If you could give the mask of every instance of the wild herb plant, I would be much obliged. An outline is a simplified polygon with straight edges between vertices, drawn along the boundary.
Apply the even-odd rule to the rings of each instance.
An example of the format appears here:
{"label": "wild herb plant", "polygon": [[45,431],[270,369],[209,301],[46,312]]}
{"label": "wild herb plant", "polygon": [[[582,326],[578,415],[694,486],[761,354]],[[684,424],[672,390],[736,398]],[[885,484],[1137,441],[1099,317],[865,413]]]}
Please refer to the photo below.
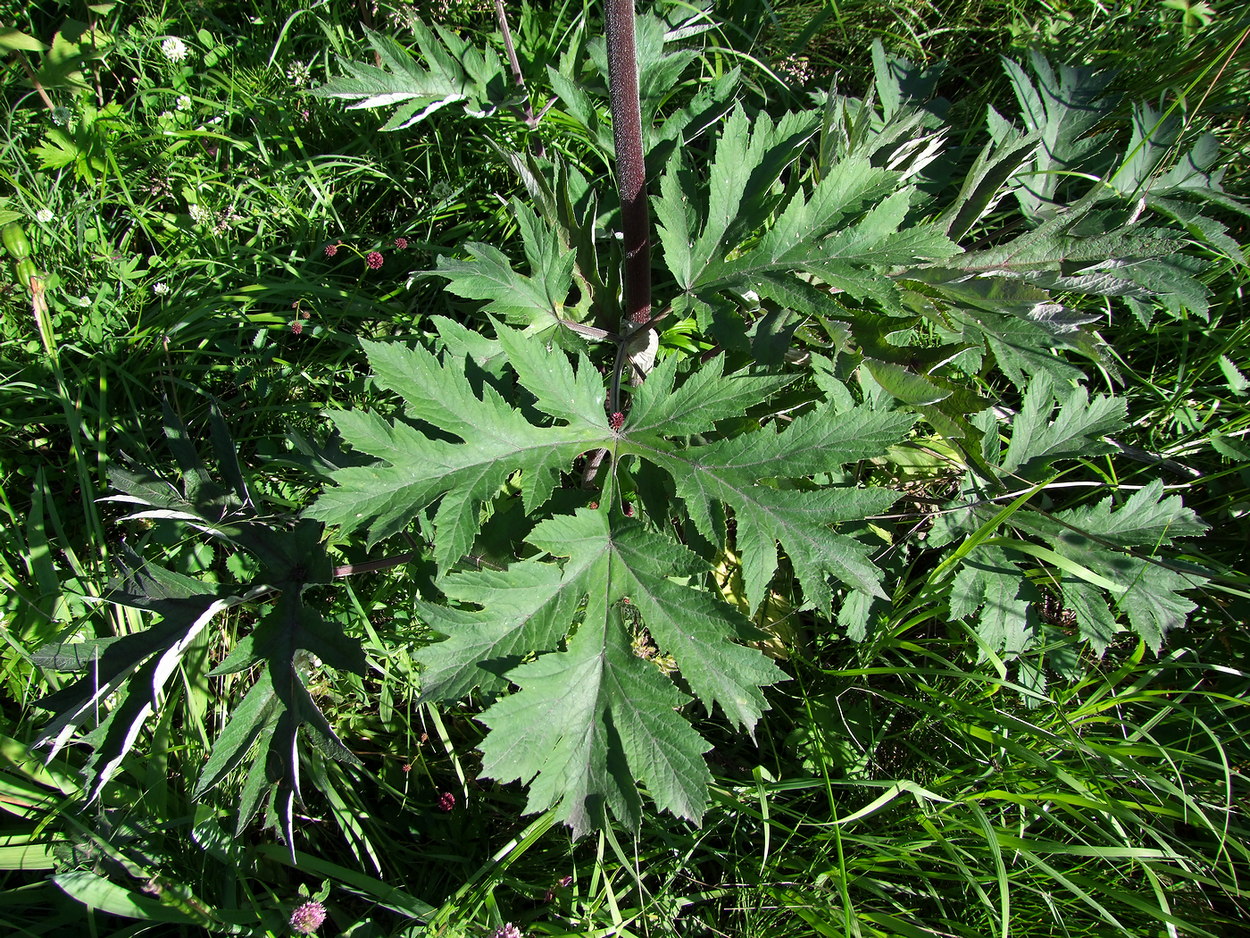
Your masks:
{"label": "wild herb plant", "polygon": [[[1236,330],[1220,329],[1245,212],[1222,188],[1218,149],[1165,102],[1127,112],[1103,74],[1032,55],[1006,66],[1015,109],[997,102],[984,135],[938,97],[937,73],[872,48],[873,83],[862,99],[808,84],[783,95],[801,109],[762,108],[763,69],[728,70],[720,42],[737,28],[663,11],[634,20],[615,7],[610,43],[565,10],[514,16],[515,41],[404,21],[397,41],[373,32],[371,65],[343,40],[352,22],[293,38],[308,19],[267,18],[328,81],[311,97],[267,97],[291,69],[253,58],[221,20],[181,34],[187,57],[218,56],[231,72],[185,68],[168,22],[119,29],[110,62],[127,61],[141,80],[104,121],[93,83],[50,95],[84,95],[80,154],[55,166],[47,126],[16,120],[8,153],[41,148],[24,176],[5,177],[33,249],[13,256],[21,315],[29,317],[30,258],[47,277],[60,425],[32,412],[21,432],[66,446],[81,491],[24,466],[4,480],[4,578],[21,613],[3,672],[10,699],[50,704],[48,770],[6,740],[1,863],[58,870],[52,895],[181,929],[280,930],[314,893],[335,925],[398,934],[505,925],[507,902],[567,933],[602,929],[1047,934],[1056,927],[1185,928],[1202,935],[1236,919],[1245,835],[1232,804],[1244,719],[1209,593],[1237,589],[1220,561],[1237,532],[1235,468],[1194,476],[1190,456],[1212,439],[1226,468],[1239,454]],[[353,109],[355,158],[306,156],[308,139],[332,132],[333,99],[387,111],[387,135]],[[79,323],[66,298],[92,265],[119,269],[113,320],[98,297]],[[74,192],[99,192],[98,250],[73,240]],[[1211,347],[1192,373],[1149,348],[1165,334]],[[598,857],[543,833],[555,822],[604,827]],[[410,182],[442,177],[428,218],[406,219]],[[5,314],[25,369],[39,360],[39,338]],[[240,836],[259,813],[282,830],[285,849]],[[511,175],[529,196],[492,207],[485,187]],[[653,822],[642,797],[705,828]],[[151,430],[163,431],[173,466],[144,452]],[[386,202],[393,232],[369,228],[369,207]],[[100,528],[80,537],[67,491]],[[335,432],[314,434],[312,413],[328,405]],[[529,785],[527,806],[486,777]],[[162,251],[112,260],[147,236]],[[171,191],[135,187],[155,167]],[[247,112],[214,99],[234,83]],[[173,395],[158,422],[151,384]],[[110,334],[117,360],[90,367]],[[611,815],[639,838],[620,849]],[[392,252],[394,234],[413,238],[414,254]],[[1228,394],[1207,413],[1211,380]],[[620,89],[639,78],[636,108]],[[423,705],[402,715],[410,687]]]}
{"label": "wild herb plant", "polygon": [[[773,117],[732,104],[732,81],[667,119],[649,138],[673,145],[648,175],[641,114],[655,120],[664,85],[640,86],[633,6],[611,0],[603,57],[590,52],[609,90],[616,189],[597,187],[563,160],[515,155],[538,199],[511,204],[530,268],[525,274],[487,244],[466,244],[467,259],[442,258],[434,271],[456,295],[485,301],[480,333],[442,318],[417,342],[364,342],[376,384],[399,397],[395,414],[337,411],[332,422],[365,464],[340,466],[303,520],[276,527],[257,511],[219,422],[215,434],[225,487],[206,475],[176,422],[169,423],[183,483],[116,470],[111,478],[136,518],[175,518],[250,554],[258,566],[228,593],[133,562],[113,600],[163,613],[160,627],[115,642],[44,649],[44,664],[90,668],[85,677],[42,703],[56,714],[44,737],[57,750],[118,690],[126,691],[97,730],[90,793],[97,794],[130,749],[184,650],[221,610],[274,593],[268,611],[214,673],[261,666],[260,678],[218,737],[198,789],[212,788],[260,746],[242,787],[240,827],[269,799],[290,843],[300,772],[300,728],[332,757],[352,759],[304,687],[311,666],[364,670],[358,647],[300,597],[331,574],[320,521],[341,539],[361,530],[367,548],[400,537],[430,543],[438,590],[418,605],[419,616],[440,639],[420,651],[425,699],[484,698],[483,774],[529,785],[528,812],[552,810],[579,833],[614,817],[636,827],[642,810],[637,781],[659,808],[698,821],[708,802],[707,741],[690,725],[692,700],[752,734],[783,671],[757,649],[766,599],[783,588],[795,607],[863,637],[887,588],[874,556],[874,524],[900,497],[862,468],[895,448],[945,438],[967,473],[965,494],[929,541],[950,579],[950,615],[974,618],[984,653],[1018,655],[1039,638],[1036,562],[1098,650],[1126,623],[1156,648],[1193,606],[1179,594],[1204,582],[1201,570],[1164,564],[1158,549],[1204,526],[1156,484],[1117,507],[1013,514],[1014,538],[994,532],[996,505],[1041,493],[1066,461],[1115,450],[1104,440],[1124,425],[1123,403],[1090,394],[1060,348],[1102,360],[1090,315],[1067,298],[1084,294],[1205,312],[1202,258],[1184,250],[1186,232],[1239,259],[1235,246],[1203,204],[1242,210],[1220,187],[1213,143],[1204,140],[1174,164],[1163,160],[1177,138],[1174,121],[1141,108],[1126,149],[1093,132],[1111,113],[1103,75],[1033,59],[1031,73],[1008,62],[1024,126],[991,112],[991,136],[969,168],[944,160],[945,130],[933,107],[911,95],[919,73],[877,47],[876,103],[830,93],[820,108]],[[501,61],[454,36],[417,27],[422,65],[391,40],[373,36],[380,66],[352,65],[317,93],[355,101],[356,108],[402,105],[382,129],[401,130],[452,104],[483,117],[519,102]],[[965,379],[992,362],[1026,391],[1003,450],[999,417]],[[688,318],[711,343],[697,358],[670,353],[654,365],[661,325]],[[679,76],[690,56],[663,50],[664,24],[642,18],[649,56]],[[954,199],[938,202],[928,180],[963,171]],[[827,340],[791,364],[799,325]],[[718,590],[711,571],[728,563],[742,582],[738,594]],[[650,207],[665,268],[652,294]],[[729,112],[714,130],[689,119],[711,105]],[[552,84],[574,113],[586,103],[568,80]],[[464,569],[466,557],[501,557],[499,569]],[[713,149],[705,166],[693,164],[694,146]],[[992,215],[1008,199],[1019,212]]]}

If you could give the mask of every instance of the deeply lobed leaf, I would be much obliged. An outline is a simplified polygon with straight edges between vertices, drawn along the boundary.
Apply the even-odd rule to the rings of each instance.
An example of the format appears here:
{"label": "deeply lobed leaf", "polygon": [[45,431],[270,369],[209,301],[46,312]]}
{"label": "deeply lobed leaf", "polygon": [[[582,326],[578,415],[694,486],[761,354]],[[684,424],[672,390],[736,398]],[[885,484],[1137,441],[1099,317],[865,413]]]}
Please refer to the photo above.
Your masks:
{"label": "deeply lobed leaf", "polygon": [[[880,595],[879,576],[862,543],[834,528],[889,506],[895,493],[828,483],[846,463],[878,455],[907,431],[911,417],[863,408],[840,413],[823,404],[789,422],[751,430],[740,420],[743,411],[770,398],[793,379],[792,374],[725,374],[719,362],[679,380],[676,361],[665,362],[633,395],[634,408],[618,431],[607,425],[602,380],[583,357],[575,368],[566,353],[498,324],[499,345],[519,383],[518,399],[533,395],[531,416],[509,404],[497,389],[508,382],[471,384],[459,355],[366,342],[379,384],[399,392],[412,423],[371,415],[335,415],[344,438],[383,461],[374,466],[342,469],[309,515],[350,529],[365,527],[372,542],[433,509],[435,552],[448,605],[424,603],[419,608],[431,628],[446,637],[423,652],[427,696],[445,701],[480,691],[502,695],[481,717],[491,730],[482,745],[485,771],[502,780],[520,779],[530,785],[529,809],[553,808],[578,832],[599,821],[605,810],[632,822],[639,812],[634,782],[641,779],[659,806],[696,821],[708,797],[703,742],[677,709],[689,698],[651,658],[672,658],[682,686],[709,711],[718,708],[735,724],[750,732],[767,705],[760,689],[783,677],[771,660],[738,642],[755,634],[748,619],[710,586],[709,564],[673,537],[672,517],[629,518],[622,505],[636,461],[671,476],[678,503],[649,510],[687,512],[712,543],[723,542],[725,512],[733,519],[750,604],[760,604],[777,569],[779,541],[796,572],[809,604],[829,609],[834,579]],[[510,479],[521,488],[529,517],[550,513],[525,538],[540,553],[499,570],[451,571],[478,536],[486,506]],[[559,473],[591,449],[603,449],[613,467],[599,469],[604,483],[596,509],[543,509]],[[716,437],[722,419],[737,435]]]}

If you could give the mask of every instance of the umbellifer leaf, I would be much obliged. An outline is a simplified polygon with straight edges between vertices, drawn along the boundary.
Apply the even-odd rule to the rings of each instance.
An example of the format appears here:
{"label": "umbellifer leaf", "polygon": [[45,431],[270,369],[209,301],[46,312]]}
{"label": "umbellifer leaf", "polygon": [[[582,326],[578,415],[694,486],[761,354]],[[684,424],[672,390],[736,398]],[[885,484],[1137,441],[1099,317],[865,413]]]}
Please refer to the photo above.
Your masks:
{"label": "umbellifer leaf", "polygon": [[[538,525],[529,540],[555,556],[568,557],[559,579],[544,576],[549,612],[566,611],[571,603],[586,603],[567,650],[546,654],[507,673],[507,679],[522,690],[497,702],[481,718],[492,728],[483,745],[485,773],[499,779],[530,782],[529,811],[541,811],[558,804],[558,815],[579,833],[593,823],[597,804],[606,804],[621,820],[637,821],[629,795],[635,779],[643,780],[656,804],[682,817],[698,821],[706,802],[708,774],[700,756],[707,746],[676,709],[687,699],[642,651],[639,636],[630,634],[621,611],[627,604],[636,609],[658,650],[682,662],[682,678],[709,711],[715,703],[737,724],[750,732],[766,705],[759,687],[783,678],[771,660],[733,640],[751,628],[748,621],[714,594],[676,582],[675,577],[700,571],[707,566],[686,548],[628,519],[613,519],[607,510],[582,510],[572,516],[557,516]],[[447,589],[457,597],[487,604],[477,618],[489,621],[495,607],[508,605],[509,589],[482,594],[480,576],[464,574],[447,578]],[[533,596],[536,572],[552,564],[525,564],[517,590]],[[463,643],[455,632],[442,646],[462,647]]]}
{"label": "umbellifer leaf", "polygon": [[[481,718],[491,728],[482,745],[486,774],[529,784],[529,810],[552,809],[578,833],[600,822],[607,812],[630,823],[639,817],[638,780],[660,807],[697,822],[707,802],[706,744],[679,709],[692,698],[750,734],[767,705],[761,688],[784,677],[774,663],[741,640],[759,637],[748,618],[717,591],[708,564],[676,537],[668,511],[684,506],[706,539],[724,543],[730,517],[751,609],[764,600],[784,549],[809,605],[829,609],[834,581],[880,596],[880,574],[853,533],[835,528],[886,508],[897,494],[828,480],[844,477],[844,464],[881,454],[907,432],[912,417],[865,407],[839,411],[822,403],[790,421],[760,425],[741,416],[785,387],[795,376],[783,373],[726,373],[718,361],[683,377],[675,362],[663,363],[634,396],[635,408],[614,431],[605,416],[603,379],[582,356],[575,367],[563,351],[497,323],[501,343],[527,411],[504,399],[507,380],[473,386],[457,353],[365,342],[379,383],[401,394],[409,421],[357,413],[334,416],[346,440],[383,462],[335,472],[338,487],[325,493],[308,514],[348,529],[366,528],[372,542],[433,510],[435,555],[447,604],[421,603],[418,611],[441,639],[422,652],[426,698],[455,701],[477,691],[497,699]],[[524,538],[537,553],[500,570],[452,571],[477,540],[489,504],[507,485],[519,487],[529,517],[548,515]],[[554,493],[558,478],[583,452],[604,450],[594,507],[551,507],[591,493]],[[667,473],[677,497],[649,499],[629,488],[635,477],[653,485]],[[632,499],[650,515],[632,518]]]}

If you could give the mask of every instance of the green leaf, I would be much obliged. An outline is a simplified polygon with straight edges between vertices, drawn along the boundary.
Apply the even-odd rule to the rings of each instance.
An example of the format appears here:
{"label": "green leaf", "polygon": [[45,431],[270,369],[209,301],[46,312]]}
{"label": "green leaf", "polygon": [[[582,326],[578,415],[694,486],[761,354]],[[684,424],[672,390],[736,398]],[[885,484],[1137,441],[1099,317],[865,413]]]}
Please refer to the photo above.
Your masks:
{"label": "green leaf", "polygon": [[1122,428],[1128,418],[1124,400],[1098,395],[1091,400],[1084,386],[1071,389],[1059,399],[1059,409],[1051,421],[1056,399],[1055,392],[1049,378],[1040,375],[1030,383],[1020,412],[1012,422],[1012,435],[1002,466],[1004,471],[1026,474],[1065,458],[1099,455],[1114,450],[1109,444],[1101,442],[1101,438]]}
{"label": "green leaf", "polygon": [[556,327],[566,317],[565,308],[572,286],[576,251],[561,248],[556,230],[543,225],[530,209],[515,200],[512,206],[522,229],[527,232],[526,251],[532,273],[527,276],[516,272],[504,254],[490,246],[469,241],[464,246],[471,260],[462,260],[441,256],[433,273],[448,280],[447,290],[461,297],[488,301],[483,311],[503,317],[509,324],[529,326],[533,332],[543,332]]}
{"label": "green leaf", "polygon": [[1179,495],[1163,496],[1163,482],[1154,480],[1136,492],[1120,508],[1113,508],[1113,499],[1107,498],[1088,506],[1058,513],[1053,517],[1066,526],[1066,530],[1056,530],[1055,536],[1060,544],[1087,546],[1090,537],[1119,548],[1140,547],[1155,548],[1173,543],[1176,538],[1202,535],[1209,527],[1190,509],[1184,506]]}
{"label": "green leaf", "polygon": [[[529,812],[560,804],[560,817],[579,832],[590,824],[594,805],[602,799],[624,820],[636,821],[627,793],[638,777],[661,808],[696,821],[702,816],[709,776],[700,756],[706,745],[675,710],[684,700],[665,675],[632,652],[633,639],[623,626],[619,604],[628,601],[636,608],[659,648],[683,663],[682,676],[709,711],[717,703],[743,729],[752,729],[766,705],[758,686],[781,680],[782,674],[762,655],[732,641],[750,625],[727,604],[712,594],[673,581],[707,567],[683,546],[624,519],[610,524],[608,512],[582,510],[574,516],[557,516],[538,525],[529,540],[555,556],[569,556],[559,584],[546,575],[552,612],[585,599],[585,611],[566,652],[548,653],[506,675],[521,691],[495,704],[481,717],[492,729],[483,745],[485,772],[501,780],[531,780]],[[493,596],[473,595],[481,577],[457,574],[448,585],[458,598],[485,603],[489,615]],[[526,597],[531,594],[538,565],[527,565]],[[505,591],[505,608],[513,608]]]}
{"label": "green leaf", "polygon": [[601,377],[586,358],[580,357],[576,373],[565,356],[548,352],[543,345],[509,329],[497,329],[500,343],[523,385],[536,396],[536,408],[552,417],[563,420],[571,427],[580,427],[592,432],[601,432],[603,428],[604,389]]}
{"label": "green leaf", "polygon": [[[1002,59],[1018,101],[1026,132],[1037,135],[1040,142],[1029,165],[1023,166],[1017,177],[1016,197],[1027,218],[1036,220],[1051,217],[1061,204],[1061,188],[1071,172],[1100,174],[1106,163],[1106,134],[1094,131],[1115,105],[1115,98],[1106,93],[1113,76],[1111,72],[1061,65],[1057,73],[1041,54],[1035,51],[1030,53],[1030,63],[1037,82],[1031,81],[1023,67],[1009,59]],[[990,122],[997,143],[1005,143],[1012,132],[1006,122]]]}
{"label": "green leaf", "polygon": [[[557,473],[583,452],[609,441],[602,386],[594,390],[583,380],[567,379],[583,395],[573,408],[581,414],[576,424],[538,428],[506,403],[493,388],[485,384],[477,396],[457,359],[441,362],[424,349],[365,342],[381,384],[403,394],[410,414],[460,438],[458,442],[431,438],[407,424],[351,411],[332,416],[347,442],[385,460],[384,464],[342,470],[334,475],[340,486],[324,493],[307,514],[350,531],[365,525],[371,544],[404,528],[424,507],[439,502],[435,522],[435,556],[441,566],[451,566],[469,551],[480,527],[480,509],[516,470],[522,472],[522,493],[527,512],[532,512],[553,492]],[[545,352],[555,369],[562,351]],[[566,358],[562,367],[572,373]]]}
{"label": "green leaf", "polygon": [[401,105],[381,129],[387,131],[405,129],[421,121],[440,108],[462,102],[464,112],[471,116],[487,116],[509,100],[513,93],[498,56],[491,50],[479,51],[439,24],[435,26],[436,34],[417,19],[410,25],[428,69],[418,65],[409,51],[392,38],[368,30],[367,37],[379,59],[379,66],[339,60],[345,75],[331,80],[311,92],[315,95],[348,101],[350,109],[366,109]]}
{"label": "green leaf", "polygon": [[[949,257],[959,251],[935,225],[903,227],[914,193],[906,189],[894,192],[900,174],[873,166],[866,157],[847,157],[817,185],[808,198],[797,192],[771,226],[750,249],[731,256],[729,251],[747,231],[731,226],[727,216],[738,208],[747,185],[757,186],[752,174],[759,167],[777,168],[767,162],[764,145],[786,128],[758,119],[750,139],[732,119],[721,140],[708,184],[708,220],[687,261],[680,246],[680,223],[671,222],[678,229],[668,236],[678,259],[673,267],[675,275],[689,278],[686,289],[709,290],[734,282],[750,285],[768,274],[796,271],[815,273],[831,285],[857,296],[890,297],[894,287],[883,274],[889,267]],[[679,197],[675,185],[661,182],[661,197],[669,205],[657,211],[662,219],[678,219],[677,197],[692,202],[699,196],[687,187]],[[843,224],[863,211],[875,202],[853,225]],[[781,148],[792,152],[794,144],[788,141]]]}
{"label": "green leaf", "polygon": [[[1042,547],[1034,540],[1014,539],[975,548],[967,557],[952,586],[951,613],[965,618],[984,602],[979,617],[983,636],[1017,642],[998,650],[1021,651],[1020,638],[1028,639],[1025,600],[1035,601],[1036,596],[1004,548],[1048,562],[1052,582],[1057,582],[1064,605],[1074,616],[1081,636],[1101,654],[1119,630],[1115,613],[1123,613],[1134,630],[1157,652],[1168,631],[1181,627],[1196,604],[1181,594],[1207,582],[1205,572],[1190,565],[1170,567],[1157,557],[1161,549],[1180,537],[1201,535],[1208,527],[1174,495],[1164,497],[1162,482],[1153,482],[1139,490],[1117,508],[1110,497],[1086,506],[1050,515],[1027,509],[1014,512],[1010,521],[1020,538],[1034,538],[1054,547]],[[1024,593],[1012,593],[1012,579]]]}
{"label": "green leaf", "polygon": [[66,20],[64,26],[54,35],[51,46],[43,57],[36,75],[39,84],[46,89],[68,88],[77,91],[87,91],[91,87],[83,69],[94,61],[100,61],[110,42],[110,37],[98,30],[92,31],[88,24],[71,18]]}
{"label": "green leaf", "polygon": [[878,489],[829,488],[816,491],[782,490],[760,481],[833,471],[843,463],[879,453],[906,433],[912,422],[910,416],[861,408],[838,414],[827,406],[794,420],[783,434],[770,428],[710,444],[666,452],[650,435],[625,436],[620,449],[646,458],[665,469],[675,480],[678,494],[686,501],[691,519],[705,536],[716,541],[713,506],[716,501],[734,509],[747,597],[754,609],[762,601],[776,565],[775,542],[780,541],[790,557],[809,603],[827,611],[833,598],[826,579],[833,576],[871,595],[882,595],[879,570],[867,559],[867,548],[852,538],[831,532],[831,525],[882,511],[896,500],[898,494]]}
{"label": "green leaf", "polygon": [[[680,154],[674,155],[661,179],[659,199],[655,200],[660,239],[668,265],[682,289],[702,291],[739,279],[749,284],[763,272],[807,269],[810,264],[844,261],[839,275],[855,282],[874,279],[864,268],[889,265],[918,254],[948,256],[957,250],[938,232],[901,234],[887,242],[886,235],[895,235],[909,197],[904,195],[866,220],[864,229],[832,238],[837,226],[893,192],[900,174],[873,166],[865,156],[845,159],[817,185],[808,198],[797,192],[752,250],[730,261],[729,256],[785,199],[773,186],[816,129],[809,119],[787,115],[775,124],[764,114],[750,120],[737,108],[724,125],[705,185],[688,172]],[[869,244],[886,253],[870,256]]]}
{"label": "green leaf", "polygon": [[[149,609],[162,617],[158,624],[146,630],[121,637],[103,646],[93,643],[76,655],[74,645],[56,645],[45,658],[51,667],[77,663],[85,651],[94,661],[85,676],[37,702],[39,706],[55,714],[41,729],[37,745],[46,747],[54,757],[80,729],[104,717],[97,732],[98,740],[89,768],[89,798],[94,798],[118,770],[187,649],[219,613],[244,601],[243,596],[215,595],[207,592],[191,597],[144,596],[115,592],[109,598],[120,605]],[[107,705],[116,692],[123,691],[120,701],[110,710]]]}
{"label": "green leaf", "polygon": [[1075,577],[1065,576],[1061,582],[1061,592],[1065,607],[1074,614],[1082,638],[1090,642],[1096,652],[1102,655],[1119,629],[1114,617],[1108,607],[1104,592],[1097,587]]}
{"label": "green leaf", "polygon": [[1029,646],[1034,626],[1030,616],[1030,603],[1036,599],[1036,594],[1004,551],[997,547],[979,547],[964,560],[951,588],[950,613],[953,618],[967,618],[977,614],[979,636],[992,651],[1014,655]]}
{"label": "green leaf", "polygon": [[1106,612],[1097,606],[1110,601],[1113,608],[1125,612],[1134,630],[1157,652],[1167,631],[1181,627],[1196,604],[1179,594],[1202,585],[1207,579],[1199,569],[1180,572],[1150,561],[1145,557],[1120,552],[1129,548],[1143,548],[1154,554],[1177,538],[1201,535],[1209,527],[1175,495],[1163,496],[1163,484],[1157,480],[1140,489],[1116,509],[1110,497],[1091,505],[1055,514],[1053,518],[1028,519],[1030,530],[1048,539],[1062,555],[1109,578],[1117,589],[1107,600],[1096,599],[1088,588],[1071,585],[1065,576],[1063,594],[1075,612],[1083,634],[1100,651],[1106,647],[1109,631]]}
{"label": "green leaf", "polygon": [[114,915],[146,921],[163,922],[204,927],[214,924],[207,916],[167,905],[156,898],[139,894],[113,883],[104,877],[86,870],[63,872],[52,877],[53,882],[68,895],[89,908]]}
{"label": "green leaf", "polygon": [[0,28],[0,48],[7,52],[17,51],[42,52],[46,50],[47,46],[39,40],[11,27]]}
{"label": "green leaf", "polygon": [[1008,181],[1037,149],[1038,134],[1022,135],[1013,133],[1004,135],[984,147],[966,176],[960,191],[949,207],[941,216],[947,236],[956,241],[965,235],[984,217],[988,214],[1005,193]]}
{"label": "green leaf", "polygon": [[59,169],[75,165],[84,154],[84,150],[74,136],[58,128],[52,128],[45,134],[45,142],[31,149],[32,154],[39,158],[42,168]]}
{"label": "green leaf", "polygon": [[355,762],[311,697],[303,682],[314,655],[326,666],[364,676],[363,648],[303,598],[307,587],[331,580],[331,563],[321,543],[322,526],[306,519],[284,528],[254,504],[225,423],[214,406],[210,419],[213,444],[227,485],[215,480],[200,458],[185,425],[166,407],[166,439],[182,473],[178,483],[151,472],[116,469],[110,476],[123,493],[113,498],[137,509],[131,517],[162,517],[193,527],[253,556],[253,563],[234,568],[254,571],[255,581],[232,588],[211,586],[147,561],[123,547],[117,556],[122,571],[105,598],[111,603],[152,613],[158,620],[145,630],[115,638],[49,646],[36,653],[46,667],[80,669],[89,661],[85,676],[38,702],[54,715],[41,730],[40,743],[55,753],[87,726],[99,722],[88,738],[94,750],[86,765],[89,798],[97,797],[131,751],[188,650],[223,611],[277,594],[250,634],[241,639],[215,673],[227,673],[264,665],[262,675],[217,739],[199,781],[199,792],[218,782],[258,745],[261,755],[249,767],[239,819],[240,830],[250,821],[266,793],[277,806],[287,843],[294,839],[293,803],[299,792],[299,733],[333,758]]}
{"label": "green leaf", "polygon": [[[843,464],[878,455],[905,434],[913,418],[868,408],[844,410],[823,404],[785,423],[741,419],[790,383],[792,375],[724,372],[720,362],[684,375],[670,357],[634,393],[632,409],[616,432],[606,422],[602,379],[582,356],[574,366],[565,352],[497,323],[500,346],[518,380],[515,398],[533,406],[521,411],[488,381],[474,387],[459,356],[365,342],[379,385],[398,392],[413,423],[364,414],[334,416],[346,440],[384,462],[367,468],[342,468],[308,515],[350,529],[365,527],[372,542],[434,508],[435,552],[448,605],[421,603],[421,616],[443,639],[423,651],[426,697],[455,700],[476,691],[502,696],[483,717],[492,730],[483,745],[486,770],[501,780],[520,779],[531,785],[529,807],[536,811],[559,805],[560,816],[580,832],[607,811],[627,821],[638,816],[634,781],[642,778],[658,805],[697,820],[707,799],[703,742],[676,710],[685,698],[655,662],[637,657],[639,644],[655,643],[651,657],[672,661],[689,691],[710,711],[715,707],[748,732],[766,705],[759,688],[781,678],[773,664],[738,640],[758,637],[745,617],[711,588],[709,565],[673,536],[674,490],[705,539],[724,545],[726,512],[732,515],[747,597],[758,606],[778,566],[780,542],[810,604],[829,610],[834,577],[874,596],[883,594],[866,546],[837,527],[890,506],[897,494],[828,480],[844,478]],[[527,515],[535,517],[578,454],[604,449],[602,508],[542,519],[525,539],[549,558],[529,557],[500,570],[450,572],[478,538],[489,503],[511,478],[521,489]],[[620,505],[637,498],[650,517],[632,521]]]}
{"label": "green leaf", "polygon": [[492,695],[508,687],[503,675],[529,653],[556,647],[573,622],[581,599],[577,580],[565,580],[558,565],[536,561],[518,562],[504,571],[485,570],[451,575],[440,584],[449,600],[476,603],[488,608],[488,614],[452,607],[421,603],[422,619],[447,638],[423,652],[423,695],[437,700],[458,700],[479,688]]}
{"label": "green leaf", "polygon": [[659,364],[632,396],[629,425],[632,432],[643,433],[658,431],[670,436],[707,432],[714,428],[716,421],[742,415],[750,405],[768,398],[791,383],[796,375],[754,375],[739,373],[727,376],[723,374],[724,356],[719,356],[694,371],[674,390],[674,384],[679,364],[678,356],[670,356]]}
{"label": "green leaf", "polygon": [[927,378],[910,371],[894,363],[865,358],[863,366],[878,384],[898,400],[914,406],[933,405],[949,397],[952,392],[948,389],[940,387]]}
{"label": "green leaf", "polygon": [[1120,578],[1128,583],[1128,589],[1119,598],[1117,605],[1120,610],[1126,613],[1133,628],[1154,652],[1158,653],[1168,632],[1183,627],[1192,611],[1196,608],[1196,603],[1181,594],[1185,590],[1197,588],[1206,583],[1206,578],[1195,574],[1185,575],[1172,570],[1163,569],[1141,560],[1136,560],[1121,571]]}

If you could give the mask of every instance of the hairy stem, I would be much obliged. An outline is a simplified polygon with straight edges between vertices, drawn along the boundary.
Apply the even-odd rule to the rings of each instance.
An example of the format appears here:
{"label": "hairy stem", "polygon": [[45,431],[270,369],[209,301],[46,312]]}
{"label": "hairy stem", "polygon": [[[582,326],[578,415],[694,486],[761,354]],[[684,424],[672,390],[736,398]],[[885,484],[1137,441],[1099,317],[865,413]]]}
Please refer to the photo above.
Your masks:
{"label": "hairy stem", "polygon": [[525,115],[527,123],[531,128],[535,125],[535,121],[516,53],[504,5],[503,0],[495,0],[495,9],[497,20],[502,36],[508,61],[514,82],[521,91],[526,94]]}
{"label": "hairy stem", "polygon": [[639,324],[647,323],[651,317],[649,213],[645,185],[645,166],[642,141],[641,115],[635,45],[635,17],[633,0],[606,0],[606,26],[610,98],[616,156],[617,182],[622,209],[622,226],[624,243],[623,286],[624,311],[628,321]]}
{"label": "hairy stem", "polygon": [[17,60],[25,72],[33,87],[49,111],[55,110],[55,104],[50,98],[45,89],[37,77],[36,73],[23,53],[19,52],[16,55]]}
{"label": "hairy stem", "polygon": [[414,551],[385,558],[353,564],[349,564],[333,567],[333,578],[341,578],[360,573],[374,572],[391,568],[413,562],[419,556]]}
{"label": "hairy stem", "polygon": [[[497,21],[503,40],[506,54],[514,83],[524,97],[523,112],[513,108],[514,112],[519,114],[531,131],[536,129],[546,109],[536,116],[529,98],[529,93],[520,68],[503,0],[495,0],[495,9]],[[539,157],[545,156],[545,149],[540,140],[532,145],[532,151]]]}

